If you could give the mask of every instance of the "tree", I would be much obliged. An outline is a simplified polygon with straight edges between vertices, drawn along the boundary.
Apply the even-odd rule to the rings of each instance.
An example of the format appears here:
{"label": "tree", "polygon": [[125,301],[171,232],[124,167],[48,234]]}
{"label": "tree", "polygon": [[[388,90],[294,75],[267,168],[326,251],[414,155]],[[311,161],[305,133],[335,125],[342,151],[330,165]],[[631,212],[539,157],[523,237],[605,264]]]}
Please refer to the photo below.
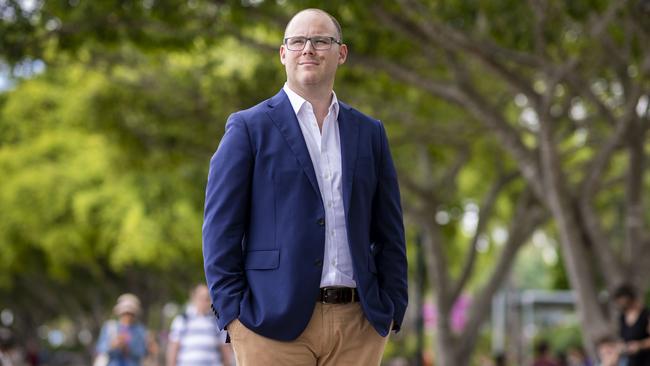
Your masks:
{"label": "tree", "polygon": [[[403,42],[411,42],[414,52],[410,61],[365,57],[363,61],[399,80],[414,86],[461,108],[488,128],[516,163],[519,171],[536,197],[549,211],[559,232],[565,266],[572,286],[576,291],[583,330],[592,342],[613,330],[611,320],[601,307],[598,295],[601,282],[610,290],[626,279],[644,288],[648,285],[641,268],[646,268],[650,259],[648,252],[647,208],[643,200],[643,181],[646,176],[645,137],[648,126],[648,92],[650,57],[647,47],[649,34],[646,2],[578,2],[564,3],[540,1],[510,2],[486,5],[460,15],[447,3],[426,4],[413,1],[402,1],[397,5],[377,5],[372,8],[374,16]],[[616,240],[617,222],[608,211],[613,206],[623,207],[625,240]],[[506,24],[498,21],[501,14],[515,18]],[[448,73],[438,76],[430,72],[441,67]],[[451,14],[459,17],[454,24],[447,20]],[[431,68],[416,67],[421,62]]]}

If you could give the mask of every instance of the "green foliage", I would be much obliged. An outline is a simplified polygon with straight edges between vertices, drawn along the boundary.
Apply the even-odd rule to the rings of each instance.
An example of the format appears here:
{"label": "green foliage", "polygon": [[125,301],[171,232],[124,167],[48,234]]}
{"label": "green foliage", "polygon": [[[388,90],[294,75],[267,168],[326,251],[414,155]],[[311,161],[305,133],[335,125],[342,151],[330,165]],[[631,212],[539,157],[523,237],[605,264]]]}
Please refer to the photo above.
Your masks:
{"label": "green foliage", "polygon": [[[276,74],[279,68],[261,64],[259,56],[250,58],[250,63],[239,61],[236,73],[234,59],[251,51],[223,53],[220,48],[199,45],[191,52],[171,52],[164,56],[145,54],[132,47],[123,47],[104,62],[88,64],[63,58],[37,77],[19,82],[15,89],[3,94],[0,115],[0,168],[3,178],[0,192],[0,307],[23,308],[19,322],[37,322],[33,327],[24,325],[23,330],[35,329],[40,323],[64,314],[73,319],[85,319],[90,316],[98,323],[119,293],[129,290],[145,297],[145,304],[186,298],[188,287],[202,280],[201,227],[204,190],[209,158],[217,147],[228,113],[258,102],[278,88],[277,76],[259,79],[255,77]],[[224,46],[236,50],[238,45],[223,38]],[[73,299],[57,297],[56,293],[77,294]],[[25,283],[32,283],[26,292]]]}
{"label": "green foliage", "polygon": [[550,328],[542,330],[537,336],[536,339],[541,340],[545,340],[549,343],[552,353],[555,354],[562,352],[566,353],[570,348],[583,348],[583,337],[579,326],[574,323]]}

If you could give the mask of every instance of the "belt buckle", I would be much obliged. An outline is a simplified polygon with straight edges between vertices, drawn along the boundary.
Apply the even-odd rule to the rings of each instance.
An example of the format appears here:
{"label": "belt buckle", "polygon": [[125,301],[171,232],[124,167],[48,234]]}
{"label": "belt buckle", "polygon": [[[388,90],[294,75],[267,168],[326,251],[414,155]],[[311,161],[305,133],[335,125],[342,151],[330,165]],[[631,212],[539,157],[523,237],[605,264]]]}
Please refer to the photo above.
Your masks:
{"label": "belt buckle", "polygon": [[328,289],[326,288],[322,288],[321,291],[321,303],[324,304],[329,304],[328,299]]}

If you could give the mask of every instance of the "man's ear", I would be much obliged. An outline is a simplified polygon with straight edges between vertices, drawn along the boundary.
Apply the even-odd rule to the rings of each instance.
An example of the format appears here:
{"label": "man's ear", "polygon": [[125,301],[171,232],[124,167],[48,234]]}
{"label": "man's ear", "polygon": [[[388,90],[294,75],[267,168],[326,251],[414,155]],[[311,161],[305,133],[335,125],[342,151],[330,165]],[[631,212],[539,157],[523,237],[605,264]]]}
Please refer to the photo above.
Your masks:
{"label": "man's ear", "polygon": [[285,45],[281,45],[280,49],[279,50],[280,59],[282,64],[285,65],[286,59],[285,60],[286,54],[286,50],[284,46]]}
{"label": "man's ear", "polygon": [[342,44],[341,46],[340,44],[339,51],[338,64],[341,65],[345,63],[347,58],[348,50],[347,46],[346,44]]}

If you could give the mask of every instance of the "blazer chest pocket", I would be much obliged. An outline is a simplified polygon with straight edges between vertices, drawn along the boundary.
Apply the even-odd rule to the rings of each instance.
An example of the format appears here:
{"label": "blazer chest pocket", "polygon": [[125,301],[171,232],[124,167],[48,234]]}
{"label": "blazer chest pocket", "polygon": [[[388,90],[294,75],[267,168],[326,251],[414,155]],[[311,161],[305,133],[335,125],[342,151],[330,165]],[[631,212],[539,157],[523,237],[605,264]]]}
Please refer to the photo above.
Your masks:
{"label": "blazer chest pocket", "polygon": [[254,251],[250,251],[246,253],[245,264],[245,270],[268,270],[275,269],[279,267],[279,250],[258,250]]}

